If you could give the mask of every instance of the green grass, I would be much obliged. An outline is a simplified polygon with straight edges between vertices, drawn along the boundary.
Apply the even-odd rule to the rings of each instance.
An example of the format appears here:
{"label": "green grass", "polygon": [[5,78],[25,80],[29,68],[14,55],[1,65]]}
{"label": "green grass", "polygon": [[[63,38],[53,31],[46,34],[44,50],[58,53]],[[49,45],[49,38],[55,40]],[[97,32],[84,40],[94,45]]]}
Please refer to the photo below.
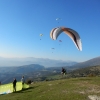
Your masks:
{"label": "green grass", "polygon": [[91,95],[96,95],[100,96],[100,77],[85,77],[83,78],[76,78],[64,79],[52,81],[36,82],[31,85],[30,84],[30,88],[25,90],[14,93],[4,95],[0,95],[0,100],[88,100],[88,96]]}

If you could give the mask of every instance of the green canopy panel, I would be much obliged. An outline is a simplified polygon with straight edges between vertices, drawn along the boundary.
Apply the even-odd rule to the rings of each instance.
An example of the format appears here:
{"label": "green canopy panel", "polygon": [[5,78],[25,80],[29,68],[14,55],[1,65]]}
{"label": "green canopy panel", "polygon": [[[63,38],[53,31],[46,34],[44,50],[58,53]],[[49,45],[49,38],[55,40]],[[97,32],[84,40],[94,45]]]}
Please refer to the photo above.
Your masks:
{"label": "green canopy panel", "polygon": [[[13,91],[13,84],[11,83],[8,84],[0,85],[0,94],[6,94],[14,92]],[[18,91],[22,90],[22,83],[21,82],[17,82],[16,85],[16,91]],[[25,84],[24,83],[23,88],[29,88],[29,85]]]}

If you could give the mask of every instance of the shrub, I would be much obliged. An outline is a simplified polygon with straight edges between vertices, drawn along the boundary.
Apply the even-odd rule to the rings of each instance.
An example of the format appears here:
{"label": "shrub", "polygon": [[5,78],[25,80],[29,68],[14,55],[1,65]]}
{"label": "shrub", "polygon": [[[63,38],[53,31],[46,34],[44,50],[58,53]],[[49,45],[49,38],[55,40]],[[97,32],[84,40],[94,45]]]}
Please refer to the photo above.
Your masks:
{"label": "shrub", "polygon": [[32,81],[29,79],[26,81],[26,84],[31,84]]}

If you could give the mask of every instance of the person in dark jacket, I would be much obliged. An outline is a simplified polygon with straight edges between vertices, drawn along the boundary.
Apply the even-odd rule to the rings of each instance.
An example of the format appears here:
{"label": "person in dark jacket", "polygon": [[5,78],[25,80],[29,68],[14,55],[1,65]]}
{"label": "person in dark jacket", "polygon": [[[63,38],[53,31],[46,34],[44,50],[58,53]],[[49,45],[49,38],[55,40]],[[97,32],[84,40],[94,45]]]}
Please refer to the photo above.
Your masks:
{"label": "person in dark jacket", "polygon": [[14,78],[13,83],[13,92],[16,92],[16,85],[17,81],[16,78]]}
{"label": "person in dark jacket", "polygon": [[65,70],[62,66],[62,72],[61,73],[62,75],[66,75],[66,68]]}

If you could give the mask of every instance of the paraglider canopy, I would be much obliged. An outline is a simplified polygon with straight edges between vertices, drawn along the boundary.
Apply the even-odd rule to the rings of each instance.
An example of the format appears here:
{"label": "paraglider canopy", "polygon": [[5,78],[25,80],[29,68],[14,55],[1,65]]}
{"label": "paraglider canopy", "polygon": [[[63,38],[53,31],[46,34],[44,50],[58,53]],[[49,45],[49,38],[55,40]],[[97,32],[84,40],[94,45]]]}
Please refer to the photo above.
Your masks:
{"label": "paraglider canopy", "polygon": [[56,18],[56,20],[63,20],[60,18]]}
{"label": "paraglider canopy", "polygon": [[58,21],[58,24],[60,20],[63,20],[60,18],[56,18],[56,21]]}
{"label": "paraglider canopy", "polygon": [[62,27],[56,27],[58,28],[53,28],[50,33],[50,35],[51,39],[56,40],[61,33],[63,32],[71,38],[78,50],[82,51],[82,46],[81,39],[78,33],[74,30],[70,28]]}
{"label": "paraglider canopy", "polygon": [[[55,48],[50,48],[53,50],[55,50]],[[53,54],[53,51],[52,52]]]}
{"label": "paraglider canopy", "polygon": [[40,36],[43,36],[43,34],[40,34]]}
{"label": "paraglider canopy", "polygon": [[62,40],[59,40],[59,42],[62,42]]}
{"label": "paraglider canopy", "polygon": [[[44,36],[42,35],[44,34],[40,34],[40,37]],[[40,38],[40,40],[41,40],[41,39]]]}

